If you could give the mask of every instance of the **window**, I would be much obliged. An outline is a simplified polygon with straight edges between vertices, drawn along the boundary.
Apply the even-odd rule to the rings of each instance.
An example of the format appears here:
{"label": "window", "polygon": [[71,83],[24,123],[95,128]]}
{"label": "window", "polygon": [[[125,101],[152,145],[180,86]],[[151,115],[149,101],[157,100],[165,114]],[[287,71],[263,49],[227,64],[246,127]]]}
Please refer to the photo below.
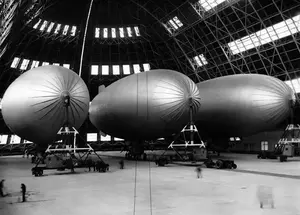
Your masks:
{"label": "window", "polygon": [[179,28],[175,23],[173,20],[169,20],[170,25],[171,23],[172,28],[176,30],[177,29]]}
{"label": "window", "polygon": [[107,65],[103,65],[102,68],[102,75],[109,75],[109,66]]}
{"label": "window", "polygon": [[21,70],[26,70],[30,61],[27,59],[23,59],[22,63],[20,67]]}
{"label": "window", "polygon": [[53,65],[57,66],[61,66],[60,65],[59,63],[53,63]]}
{"label": "window", "polygon": [[43,62],[42,66],[49,65],[49,62]]}
{"label": "window", "polygon": [[120,70],[119,65],[113,65],[113,75],[120,75]]}
{"label": "window", "polygon": [[101,141],[111,141],[111,136],[109,135],[103,136],[101,135],[100,137]]}
{"label": "window", "polygon": [[97,133],[87,133],[87,140],[88,142],[93,141],[97,141]]}
{"label": "window", "polygon": [[48,27],[47,32],[50,33],[54,25],[54,23],[52,21]]}
{"label": "window", "polygon": [[111,29],[112,38],[116,38],[116,29],[114,28]]}
{"label": "window", "polygon": [[140,36],[139,28],[136,26],[134,28],[136,35],[136,36]]}
{"label": "window", "polygon": [[132,37],[132,31],[130,27],[127,27],[127,32],[129,37]]}
{"label": "window", "polygon": [[95,28],[95,38],[99,38],[100,36],[100,28]]}
{"label": "window", "polygon": [[33,143],[31,141],[25,140],[24,141],[25,145],[27,143]]}
{"label": "window", "polygon": [[98,65],[92,65],[91,68],[91,75],[98,75],[99,67]]}
{"label": "window", "polygon": [[159,138],[156,140],[164,140],[164,138]]}
{"label": "window", "polygon": [[21,142],[21,138],[19,136],[15,135],[11,135],[10,140],[10,144],[20,144]]}
{"label": "window", "polygon": [[77,28],[76,26],[72,26],[71,32],[71,36],[75,36]]}
{"label": "window", "polygon": [[123,28],[119,28],[120,37],[123,38],[124,38],[124,29]]}
{"label": "window", "polygon": [[298,15],[291,18],[289,19],[276,24],[256,32],[256,33],[251,34],[237,40],[231,42],[227,44],[233,55],[236,54],[249,50],[254,48],[277,40],[291,35],[296,33],[300,31],[300,15]]}
{"label": "window", "polygon": [[68,69],[70,69],[70,64],[63,64],[63,68],[64,67]]}
{"label": "window", "polygon": [[41,26],[40,29],[40,31],[44,31],[48,22],[45,20]]}
{"label": "window", "polygon": [[16,57],[15,57],[11,65],[11,68],[17,68],[20,61],[20,58]]}
{"label": "window", "polygon": [[114,141],[124,141],[124,139],[119,138],[115,137],[114,136]]}
{"label": "window", "polygon": [[108,37],[108,30],[109,29],[105,28],[103,30],[103,37],[106,38]]}
{"label": "window", "polygon": [[268,149],[268,141],[261,141],[261,150],[263,151],[267,151]]}
{"label": "window", "polygon": [[42,20],[40,18],[39,20],[33,27],[34,29],[38,29],[37,28],[41,22]]}
{"label": "window", "polygon": [[143,65],[144,71],[149,71],[150,69],[150,64],[148,63],[144,63]]}
{"label": "window", "polygon": [[63,35],[67,35],[68,29],[69,29],[69,25],[65,25],[64,29],[63,30]]}
{"label": "window", "polygon": [[205,9],[205,11],[208,11],[212,9],[223,2],[227,1],[225,0],[199,0],[196,4],[200,5],[201,7]]}
{"label": "window", "polygon": [[34,60],[31,65],[31,69],[34,68],[38,67],[39,65],[39,61],[36,61]]}
{"label": "window", "polygon": [[57,25],[54,32],[56,34],[58,34],[60,30],[61,26],[61,24],[57,24]]}
{"label": "window", "polygon": [[204,65],[208,64],[208,63],[203,54],[201,54],[199,55],[194,57],[193,59],[194,61],[198,68],[199,67],[200,67]]}
{"label": "window", "polygon": [[234,141],[236,139],[234,137],[230,137],[229,139],[230,141]]}
{"label": "window", "polygon": [[140,73],[140,65],[139,64],[135,64],[133,65],[134,73]]}
{"label": "window", "polygon": [[8,136],[9,135],[4,134],[0,136],[0,144],[7,144]]}
{"label": "window", "polygon": [[2,108],[2,98],[0,98],[0,111]]}
{"label": "window", "polygon": [[235,137],[235,141],[241,141],[240,137]]}
{"label": "window", "polygon": [[125,75],[129,75],[130,73],[130,66],[128,65],[123,65],[123,74]]}

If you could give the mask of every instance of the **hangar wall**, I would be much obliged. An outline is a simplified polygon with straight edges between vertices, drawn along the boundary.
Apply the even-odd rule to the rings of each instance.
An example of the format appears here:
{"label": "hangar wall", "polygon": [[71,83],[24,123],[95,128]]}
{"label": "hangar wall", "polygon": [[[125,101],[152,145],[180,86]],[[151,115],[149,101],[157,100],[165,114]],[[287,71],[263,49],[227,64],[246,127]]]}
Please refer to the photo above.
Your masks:
{"label": "hangar wall", "polygon": [[247,137],[243,138],[241,142],[234,143],[230,150],[231,152],[246,153],[255,153],[259,152],[263,149],[264,149],[268,151],[273,151],[275,147],[275,144],[277,144],[282,135],[284,131],[282,130],[276,130],[278,131],[273,131],[263,132]]}

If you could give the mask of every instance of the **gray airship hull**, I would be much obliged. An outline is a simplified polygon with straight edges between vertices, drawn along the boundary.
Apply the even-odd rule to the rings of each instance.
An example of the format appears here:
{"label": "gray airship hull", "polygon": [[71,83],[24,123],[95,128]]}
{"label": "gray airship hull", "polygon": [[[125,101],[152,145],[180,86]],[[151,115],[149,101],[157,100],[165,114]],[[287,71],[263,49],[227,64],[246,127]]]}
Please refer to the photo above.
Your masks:
{"label": "gray airship hull", "polygon": [[111,135],[129,140],[142,140],[153,139],[165,136],[168,136],[181,130],[188,120],[189,116],[189,103],[191,100],[194,113],[199,112],[200,100],[199,90],[193,81],[183,74],[170,70],[153,70],[129,76],[118,81],[110,85],[97,95],[92,102],[90,107],[89,114],[90,120],[99,130]]}
{"label": "gray airship hull", "polygon": [[22,138],[42,145],[46,145],[54,140],[59,129],[63,126],[67,119],[67,115],[64,106],[64,95],[68,94],[70,97],[70,106],[68,109],[68,119],[69,125],[78,129],[87,117],[90,98],[87,87],[82,79],[74,72],[65,68],[57,66],[45,66],[35,68],[26,72],[19,77],[9,86],[4,95],[2,102],[2,114],[5,122],[12,132],[18,135]]}
{"label": "gray airship hull", "polygon": [[222,136],[226,137],[233,136],[246,136],[274,128],[289,116],[290,112],[291,102],[296,100],[293,92],[290,87],[280,80],[270,76],[254,74],[241,74],[239,75],[231,75],[205,81],[197,84],[200,92],[201,100],[201,107],[198,113],[195,117],[196,124],[203,135],[213,137]]}

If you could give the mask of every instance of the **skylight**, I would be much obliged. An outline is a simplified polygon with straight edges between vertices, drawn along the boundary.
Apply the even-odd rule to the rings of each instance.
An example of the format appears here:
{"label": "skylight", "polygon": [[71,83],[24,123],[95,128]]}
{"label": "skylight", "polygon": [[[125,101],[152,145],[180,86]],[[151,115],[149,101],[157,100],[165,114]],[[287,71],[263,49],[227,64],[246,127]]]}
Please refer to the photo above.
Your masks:
{"label": "skylight", "polygon": [[130,27],[127,27],[127,32],[129,37],[132,37],[132,31]]}
{"label": "skylight", "polygon": [[58,33],[61,27],[61,24],[57,24],[56,28],[54,32],[55,34],[59,34]]}
{"label": "skylight", "polygon": [[106,38],[108,37],[108,30],[109,29],[105,28],[103,30],[103,37]]}
{"label": "skylight", "polygon": [[197,66],[200,67],[209,63],[207,61],[203,54],[201,54],[199,55],[194,57],[193,59]]}
{"label": "skylight", "polygon": [[20,67],[21,70],[26,70],[30,61],[27,59],[23,59],[22,63]]}
{"label": "skylight", "polygon": [[296,78],[298,79],[293,79],[290,81],[285,81],[285,82],[291,89],[295,91],[295,93],[300,93],[300,78]]}
{"label": "skylight", "polygon": [[107,65],[102,65],[102,75],[109,75],[109,66]]}
{"label": "skylight", "polygon": [[45,20],[41,26],[40,29],[40,31],[44,31],[46,26],[48,22]]}
{"label": "skylight", "polygon": [[24,140],[25,145],[27,143],[33,143],[33,142],[26,140]]}
{"label": "skylight", "polygon": [[99,67],[98,65],[92,65],[91,68],[91,75],[98,75]]}
{"label": "skylight", "polygon": [[39,63],[39,61],[36,61],[34,60],[31,65],[31,69],[34,68],[38,67]]}
{"label": "skylight", "polygon": [[49,65],[49,62],[44,62],[43,61],[42,66]]}
{"label": "skylight", "polygon": [[133,65],[134,73],[140,73],[140,65],[139,64],[135,64]]}
{"label": "skylight", "polygon": [[124,29],[123,28],[119,28],[120,37],[123,38],[124,38]]}
{"label": "skylight", "polygon": [[100,36],[100,28],[95,28],[95,38],[99,38]]}
{"label": "skylight", "polygon": [[19,136],[15,135],[11,135],[10,140],[10,144],[17,144],[21,143],[21,138]]}
{"label": "skylight", "polygon": [[176,24],[178,27],[182,27],[183,25],[181,21],[179,20],[177,16],[176,15],[173,19]]}
{"label": "skylight", "polygon": [[37,28],[41,22],[42,20],[40,18],[39,20],[33,27],[34,29],[38,29]]}
{"label": "skylight", "polygon": [[53,65],[57,66],[61,66],[60,65],[59,63],[53,63]]}
{"label": "skylight", "polygon": [[113,67],[113,75],[120,75],[120,70],[119,65],[113,65],[112,69]]}
{"label": "skylight", "polygon": [[298,15],[294,17],[281,22],[269,27],[268,27],[250,35],[246,36],[242,38],[229,43],[228,44],[229,49],[231,50],[232,54],[237,54],[254,48],[277,40],[291,35],[296,33],[300,31],[300,15]]}
{"label": "skylight", "polygon": [[143,65],[144,71],[149,71],[150,69],[150,64],[148,63],[144,63]]}
{"label": "skylight", "polygon": [[76,26],[72,26],[71,32],[71,36],[75,36],[77,28]]}
{"label": "skylight", "polygon": [[114,28],[111,29],[112,38],[116,38],[116,29]]}
{"label": "skylight", "polygon": [[87,133],[87,140],[88,142],[93,141],[97,141],[97,133]]}
{"label": "skylight", "polygon": [[114,137],[114,140],[117,141],[123,141],[125,140],[120,138]]}
{"label": "skylight", "polygon": [[222,3],[226,1],[227,0],[200,0],[195,4],[199,4],[203,9],[204,7],[205,11],[208,11],[212,9]]}
{"label": "skylight", "polygon": [[52,21],[48,27],[47,32],[50,33],[54,25],[54,23]]}
{"label": "skylight", "polygon": [[64,67],[68,69],[70,69],[70,64],[63,64],[63,68]]}
{"label": "skylight", "polygon": [[20,61],[20,58],[16,57],[15,57],[11,65],[12,68],[17,68]]}
{"label": "skylight", "polygon": [[125,75],[129,75],[130,73],[130,66],[128,65],[123,65],[123,74]]}
{"label": "skylight", "polygon": [[68,29],[69,29],[69,25],[65,25],[64,29],[63,30],[63,35],[67,35]]}
{"label": "skylight", "polygon": [[139,28],[136,26],[134,28],[136,35],[136,36],[140,36]]}
{"label": "skylight", "polygon": [[177,16],[175,16],[175,17],[171,19],[167,22],[167,26],[166,26],[170,32],[171,29],[172,30],[174,31],[178,29],[183,26],[183,23],[179,20]]}

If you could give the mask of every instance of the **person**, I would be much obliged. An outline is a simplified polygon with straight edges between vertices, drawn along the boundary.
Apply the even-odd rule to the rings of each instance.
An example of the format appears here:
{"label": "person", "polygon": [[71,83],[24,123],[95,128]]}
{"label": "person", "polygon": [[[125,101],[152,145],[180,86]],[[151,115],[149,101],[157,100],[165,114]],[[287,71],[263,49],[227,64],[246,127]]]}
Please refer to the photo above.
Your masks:
{"label": "person", "polygon": [[5,180],[4,179],[0,181],[0,195],[1,197],[5,197],[4,192],[4,182]]}
{"label": "person", "polygon": [[124,160],[120,160],[119,162],[120,166],[120,169],[124,169]]}
{"label": "person", "polygon": [[26,200],[25,193],[26,195],[26,188],[25,184],[22,183],[21,186],[22,198],[22,202],[25,202]]}
{"label": "person", "polygon": [[260,204],[260,208],[263,208],[265,204],[270,204],[273,209],[274,207],[273,192],[272,188],[267,186],[259,185],[257,188],[257,196]]}
{"label": "person", "polygon": [[200,166],[196,167],[196,170],[195,170],[197,174],[197,178],[201,178],[200,177],[202,178],[202,170]]}

